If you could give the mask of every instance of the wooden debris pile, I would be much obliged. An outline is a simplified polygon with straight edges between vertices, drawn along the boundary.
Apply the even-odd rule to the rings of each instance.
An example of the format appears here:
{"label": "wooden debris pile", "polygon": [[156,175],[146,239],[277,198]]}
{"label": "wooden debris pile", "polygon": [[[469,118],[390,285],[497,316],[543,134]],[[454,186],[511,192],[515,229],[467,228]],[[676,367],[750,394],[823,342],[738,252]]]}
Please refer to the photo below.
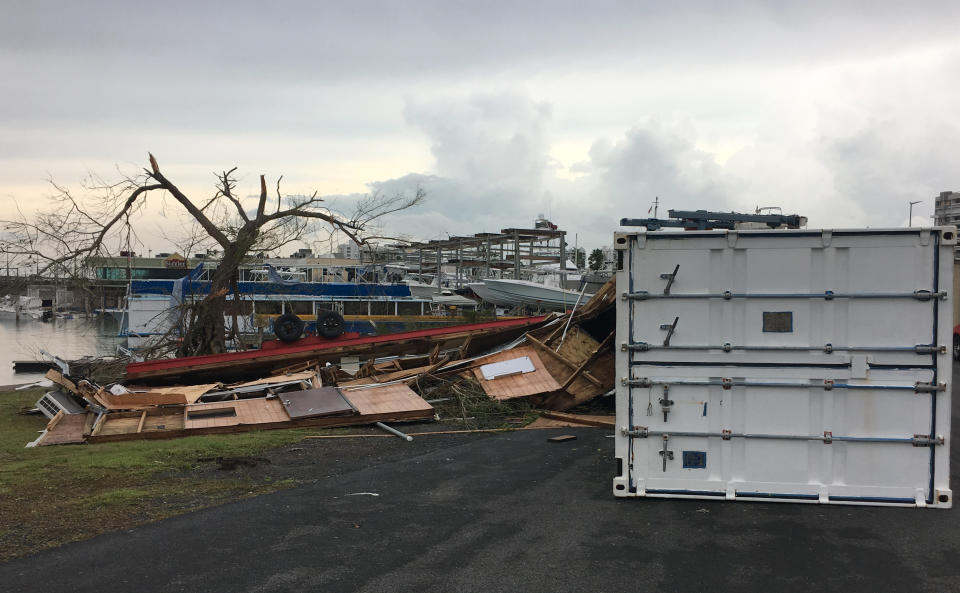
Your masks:
{"label": "wooden debris pile", "polygon": [[[173,438],[198,434],[227,433],[278,428],[347,426],[389,421],[429,419],[434,415],[433,408],[404,384],[348,388],[324,387],[314,371],[268,377],[260,380],[230,385],[212,384],[144,388],[115,385],[108,389],[84,380],[76,380],[52,369],[47,375],[60,389],[45,395],[37,406],[52,419],[32,446],[88,442],[93,443],[139,439]],[[63,405],[70,400],[74,405]]]}
{"label": "wooden debris pile", "polygon": [[[541,409],[563,412],[614,389],[615,286],[611,280],[580,309],[571,313],[515,322],[477,324],[364,339],[346,338],[327,345],[303,344],[282,350],[167,361],[163,364],[136,363],[127,366],[128,383],[105,387],[52,369],[47,376],[60,388],[44,396],[37,405],[51,420],[43,434],[32,445],[181,437],[187,435],[304,426],[341,426],[434,418],[434,409],[424,398],[442,402],[458,383],[468,382],[493,402],[521,401]],[[597,421],[576,422],[576,417],[554,420],[597,426]],[[178,385],[154,385],[161,379],[186,383]],[[236,380],[259,372],[256,380]]]}

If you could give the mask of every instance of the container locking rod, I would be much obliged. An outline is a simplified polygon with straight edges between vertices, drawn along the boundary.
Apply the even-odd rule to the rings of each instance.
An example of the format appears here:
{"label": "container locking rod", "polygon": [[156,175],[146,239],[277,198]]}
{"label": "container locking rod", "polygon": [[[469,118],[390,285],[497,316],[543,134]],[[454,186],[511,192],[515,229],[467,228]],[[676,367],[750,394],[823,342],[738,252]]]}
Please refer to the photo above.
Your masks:
{"label": "container locking rod", "polygon": [[667,283],[663,291],[663,295],[669,295],[671,287],[675,280],[680,266],[677,264],[673,272],[668,274],[666,273],[661,273],[660,276],[661,279],[666,279]]}

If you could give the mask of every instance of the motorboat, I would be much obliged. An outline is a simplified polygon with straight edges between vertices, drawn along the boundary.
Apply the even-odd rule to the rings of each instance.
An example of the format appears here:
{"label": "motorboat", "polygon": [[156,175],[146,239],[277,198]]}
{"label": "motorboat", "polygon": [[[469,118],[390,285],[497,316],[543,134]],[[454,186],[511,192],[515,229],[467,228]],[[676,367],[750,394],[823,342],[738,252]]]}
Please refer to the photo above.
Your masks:
{"label": "motorboat", "polygon": [[572,308],[579,299],[587,299],[593,296],[579,291],[550,286],[541,283],[523,280],[489,278],[484,280],[484,286],[491,296],[490,302],[504,306],[525,306],[548,310],[566,310]]}

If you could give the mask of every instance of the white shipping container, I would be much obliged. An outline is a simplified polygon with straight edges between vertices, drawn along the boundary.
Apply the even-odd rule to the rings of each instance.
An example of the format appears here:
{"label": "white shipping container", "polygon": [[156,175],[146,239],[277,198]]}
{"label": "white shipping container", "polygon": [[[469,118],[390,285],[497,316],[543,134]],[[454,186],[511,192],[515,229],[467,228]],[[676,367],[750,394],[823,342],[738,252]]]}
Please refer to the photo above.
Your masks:
{"label": "white shipping container", "polygon": [[631,496],[950,507],[953,498],[949,485],[953,256],[955,227],[876,230],[657,231],[616,234],[618,375],[616,455],[619,467],[613,486],[616,496]]}

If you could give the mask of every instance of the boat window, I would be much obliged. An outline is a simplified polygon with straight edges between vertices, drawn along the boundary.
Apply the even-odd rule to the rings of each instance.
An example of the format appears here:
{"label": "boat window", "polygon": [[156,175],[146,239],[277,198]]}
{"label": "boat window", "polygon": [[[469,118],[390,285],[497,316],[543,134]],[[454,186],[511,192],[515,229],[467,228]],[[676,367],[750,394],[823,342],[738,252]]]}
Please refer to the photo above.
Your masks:
{"label": "boat window", "polygon": [[370,303],[370,313],[373,315],[394,315],[394,302],[374,301]]}
{"label": "boat window", "polygon": [[231,316],[235,313],[240,316],[250,315],[253,311],[253,302],[248,300],[234,301],[230,300],[226,302],[225,314]]}
{"label": "boat window", "polygon": [[356,301],[347,301],[343,303],[344,307],[343,312],[344,315],[366,315],[367,311],[366,302]]}
{"label": "boat window", "polygon": [[421,315],[422,312],[421,309],[422,304],[418,302],[399,302],[399,315]]}
{"label": "boat window", "polygon": [[255,301],[255,308],[257,314],[282,314],[282,303],[278,301]]}
{"label": "boat window", "polygon": [[287,312],[299,315],[313,315],[313,303],[309,301],[295,301],[287,303]]}

